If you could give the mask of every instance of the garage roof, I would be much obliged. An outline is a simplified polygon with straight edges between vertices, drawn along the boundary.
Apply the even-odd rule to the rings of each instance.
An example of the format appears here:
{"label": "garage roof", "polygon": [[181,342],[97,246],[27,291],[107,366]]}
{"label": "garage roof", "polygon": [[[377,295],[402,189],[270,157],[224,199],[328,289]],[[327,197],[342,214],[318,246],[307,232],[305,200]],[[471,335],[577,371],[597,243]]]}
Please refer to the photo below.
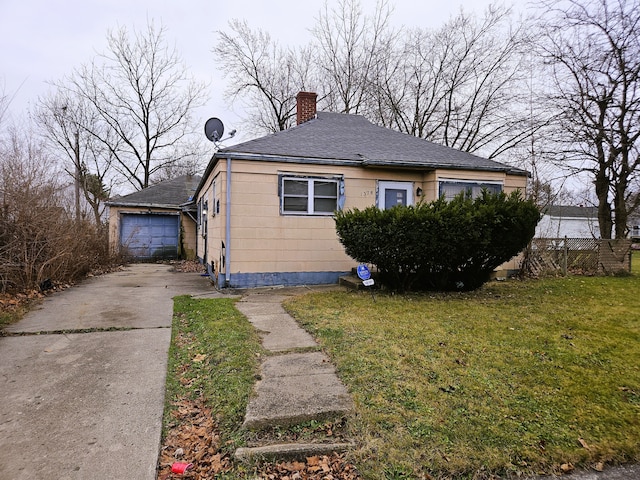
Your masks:
{"label": "garage roof", "polygon": [[179,210],[181,205],[192,200],[196,188],[201,180],[201,177],[197,175],[185,175],[164,181],[128,195],[113,198],[106,202],[108,206],[151,207],[174,208]]}

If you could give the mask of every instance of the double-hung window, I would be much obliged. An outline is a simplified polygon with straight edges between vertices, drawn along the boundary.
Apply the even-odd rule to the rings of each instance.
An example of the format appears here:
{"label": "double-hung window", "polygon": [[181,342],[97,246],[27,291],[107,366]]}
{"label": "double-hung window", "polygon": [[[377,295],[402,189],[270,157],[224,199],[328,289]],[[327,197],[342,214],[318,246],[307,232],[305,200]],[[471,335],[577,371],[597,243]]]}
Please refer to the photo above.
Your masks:
{"label": "double-hung window", "polygon": [[280,185],[281,213],[289,215],[331,215],[338,209],[338,192],[339,178],[333,178],[314,177],[296,176],[290,176],[282,175],[280,178]]}
{"label": "double-hung window", "polygon": [[479,196],[484,188],[491,193],[498,193],[502,191],[502,183],[482,182],[450,180],[441,180],[439,183],[439,197],[445,196],[443,197],[448,201],[454,199],[458,194],[464,193],[466,197],[474,199]]}

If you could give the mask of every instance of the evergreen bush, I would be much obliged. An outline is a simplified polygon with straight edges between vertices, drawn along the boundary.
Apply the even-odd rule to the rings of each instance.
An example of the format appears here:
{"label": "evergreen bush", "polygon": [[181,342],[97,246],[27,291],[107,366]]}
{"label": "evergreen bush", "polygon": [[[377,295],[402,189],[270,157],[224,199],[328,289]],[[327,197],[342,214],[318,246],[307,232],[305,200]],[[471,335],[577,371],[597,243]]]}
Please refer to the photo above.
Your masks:
{"label": "evergreen bush", "polygon": [[383,211],[373,206],[363,210],[355,209],[337,212],[335,217],[337,234],[347,254],[359,262],[375,265],[379,273],[379,281],[388,288],[395,290],[474,290],[487,281],[495,268],[512,258],[524,249],[533,236],[540,217],[537,207],[530,201],[524,200],[520,192],[494,194],[484,190],[475,200],[461,194],[451,201],[439,200],[414,206],[397,206]]}

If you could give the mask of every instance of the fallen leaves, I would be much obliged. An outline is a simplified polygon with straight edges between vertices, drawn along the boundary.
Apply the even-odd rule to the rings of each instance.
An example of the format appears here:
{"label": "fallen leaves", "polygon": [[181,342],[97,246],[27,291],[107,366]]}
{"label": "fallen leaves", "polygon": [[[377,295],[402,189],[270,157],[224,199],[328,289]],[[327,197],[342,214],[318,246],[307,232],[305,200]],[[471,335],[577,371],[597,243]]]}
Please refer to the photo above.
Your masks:
{"label": "fallen leaves", "polygon": [[335,453],[329,456],[317,456],[307,457],[305,462],[297,461],[276,463],[263,465],[258,477],[259,479],[270,480],[356,480],[361,478],[354,466],[346,461],[343,455]]}
{"label": "fallen leaves", "polygon": [[573,471],[575,467],[570,463],[564,463],[560,465],[560,470],[561,470],[564,475]]}
{"label": "fallen leaves", "polygon": [[[233,473],[234,465],[230,456],[222,447],[217,423],[210,407],[201,398],[196,400],[182,400],[174,403],[173,420],[161,448],[157,480],[171,480],[178,479],[203,480],[210,479],[221,473]],[[256,480],[357,480],[361,478],[354,466],[344,459],[344,454],[335,454],[308,457],[303,461],[278,462],[261,464],[256,472]],[[182,474],[176,474],[171,471],[172,464],[177,461],[193,463],[193,467]]]}
{"label": "fallen leaves", "polygon": [[587,450],[590,450],[591,448],[583,438],[578,438],[578,441],[583,448]]}
{"label": "fallen leaves", "polygon": [[14,312],[19,308],[28,304],[29,302],[43,298],[45,295],[41,292],[37,290],[28,290],[20,293],[12,294],[4,293],[0,294],[0,312]]}
{"label": "fallen leaves", "polygon": [[[183,400],[174,404],[176,408],[173,413],[176,424],[168,432],[162,446],[160,457],[158,473],[158,479],[165,480],[176,478],[203,479],[210,478],[216,474],[229,471],[232,466],[229,456],[220,450],[220,437],[218,433],[218,427],[214,419],[210,408],[206,406],[202,399],[194,400]],[[187,461],[193,464],[193,468],[181,475],[171,474],[171,466],[176,460]]]}
{"label": "fallen leaves", "polygon": [[207,355],[205,354],[196,354],[192,360],[193,363],[202,363],[207,357]]}
{"label": "fallen leaves", "polygon": [[187,260],[183,260],[179,261],[174,261],[170,262],[175,270],[175,271],[179,272],[194,273],[202,273],[206,272],[205,266],[199,262],[194,260],[191,261]]}

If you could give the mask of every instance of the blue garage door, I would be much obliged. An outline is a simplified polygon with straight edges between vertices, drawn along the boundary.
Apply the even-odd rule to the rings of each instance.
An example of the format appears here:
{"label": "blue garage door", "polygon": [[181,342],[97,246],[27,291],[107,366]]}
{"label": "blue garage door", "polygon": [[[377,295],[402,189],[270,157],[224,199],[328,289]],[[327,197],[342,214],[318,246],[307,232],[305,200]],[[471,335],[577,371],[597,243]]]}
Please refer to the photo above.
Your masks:
{"label": "blue garage door", "polygon": [[130,257],[140,260],[171,259],[176,259],[178,255],[179,227],[179,215],[139,214],[121,214],[120,243]]}

